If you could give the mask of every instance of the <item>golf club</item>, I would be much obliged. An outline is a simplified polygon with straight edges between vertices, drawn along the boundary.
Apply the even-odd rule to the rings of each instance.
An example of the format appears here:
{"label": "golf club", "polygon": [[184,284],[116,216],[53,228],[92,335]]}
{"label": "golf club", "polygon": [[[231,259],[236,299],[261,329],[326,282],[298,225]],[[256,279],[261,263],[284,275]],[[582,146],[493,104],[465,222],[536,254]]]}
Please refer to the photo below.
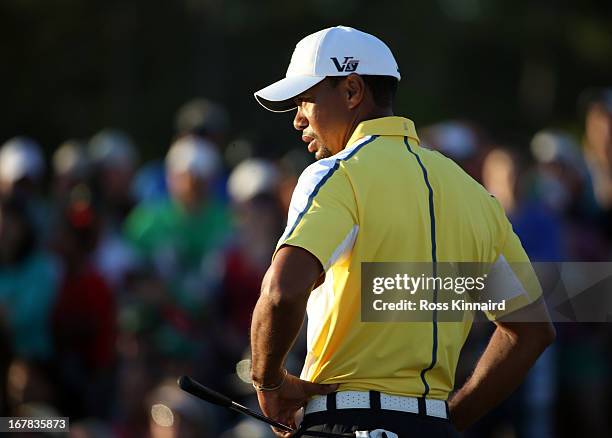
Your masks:
{"label": "golf club", "polygon": [[[233,401],[228,397],[201,384],[188,376],[181,376],[178,380],[179,387],[190,394],[208,402],[223,407],[228,408],[241,413],[252,417],[258,420],[266,423],[280,430],[288,432],[296,432],[297,430],[276,421],[268,417],[258,413],[242,405]],[[302,436],[337,438],[355,438],[355,434],[340,434],[324,432],[308,431],[303,431]]]}

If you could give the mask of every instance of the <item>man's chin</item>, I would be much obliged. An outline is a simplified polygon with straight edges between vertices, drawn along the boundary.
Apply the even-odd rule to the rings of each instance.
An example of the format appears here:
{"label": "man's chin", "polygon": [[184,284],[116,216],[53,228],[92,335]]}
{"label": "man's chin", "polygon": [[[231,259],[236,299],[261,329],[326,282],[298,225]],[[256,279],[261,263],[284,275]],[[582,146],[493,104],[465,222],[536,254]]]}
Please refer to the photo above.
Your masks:
{"label": "man's chin", "polygon": [[315,154],[315,159],[318,160],[331,157],[333,155],[330,150],[324,147],[321,147]]}

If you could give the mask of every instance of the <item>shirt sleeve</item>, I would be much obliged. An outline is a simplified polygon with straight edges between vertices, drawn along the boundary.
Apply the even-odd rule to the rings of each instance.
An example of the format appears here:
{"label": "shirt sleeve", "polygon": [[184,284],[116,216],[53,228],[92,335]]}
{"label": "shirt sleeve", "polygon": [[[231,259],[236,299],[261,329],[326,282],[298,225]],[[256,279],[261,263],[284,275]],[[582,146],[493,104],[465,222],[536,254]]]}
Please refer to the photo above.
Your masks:
{"label": "shirt sleeve", "polygon": [[487,281],[486,298],[498,303],[505,300],[505,309],[485,312],[489,320],[496,320],[536,301],[542,294],[541,286],[530,261],[519,239],[507,218],[504,217],[506,231],[504,240],[499,255],[489,271]]}
{"label": "shirt sleeve", "polygon": [[300,177],[293,194],[289,210],[287,226],[276,247],[275,254],[282,245],[290,245],[300,247],[308,251],[318,259],[325,271],[348,254],[352,248],[358,233],[356,200],[349,180],[343,169],[337,161],[324,159],[308,167]]}

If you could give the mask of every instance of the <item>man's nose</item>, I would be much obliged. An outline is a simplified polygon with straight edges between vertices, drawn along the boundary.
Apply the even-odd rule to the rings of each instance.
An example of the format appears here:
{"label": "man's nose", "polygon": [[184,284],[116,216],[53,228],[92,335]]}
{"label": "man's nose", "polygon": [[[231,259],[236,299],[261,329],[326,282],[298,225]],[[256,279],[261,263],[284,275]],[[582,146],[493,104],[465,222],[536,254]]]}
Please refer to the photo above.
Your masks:
{"label": "man's nose", "polygon": [[295,129],[299,131],[303,130],[308,126],[308,122],[306,118],[303,114],[300,107],[298,106],[295,117],[294,118],[293,124]]}

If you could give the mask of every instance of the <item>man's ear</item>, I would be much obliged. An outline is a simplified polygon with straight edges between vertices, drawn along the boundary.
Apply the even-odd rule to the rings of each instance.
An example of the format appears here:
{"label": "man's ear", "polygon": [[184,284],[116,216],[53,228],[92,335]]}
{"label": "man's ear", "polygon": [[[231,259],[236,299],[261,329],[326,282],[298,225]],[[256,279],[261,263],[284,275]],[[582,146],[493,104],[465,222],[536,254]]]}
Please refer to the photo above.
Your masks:
{"label": "man's ear", "polygon": [[354,74],[350,74],[344,82],[344,90],[346,98],[346,102],[349,109],[354,109],[361,103],[365,96],[365,83],[360,75]]}

